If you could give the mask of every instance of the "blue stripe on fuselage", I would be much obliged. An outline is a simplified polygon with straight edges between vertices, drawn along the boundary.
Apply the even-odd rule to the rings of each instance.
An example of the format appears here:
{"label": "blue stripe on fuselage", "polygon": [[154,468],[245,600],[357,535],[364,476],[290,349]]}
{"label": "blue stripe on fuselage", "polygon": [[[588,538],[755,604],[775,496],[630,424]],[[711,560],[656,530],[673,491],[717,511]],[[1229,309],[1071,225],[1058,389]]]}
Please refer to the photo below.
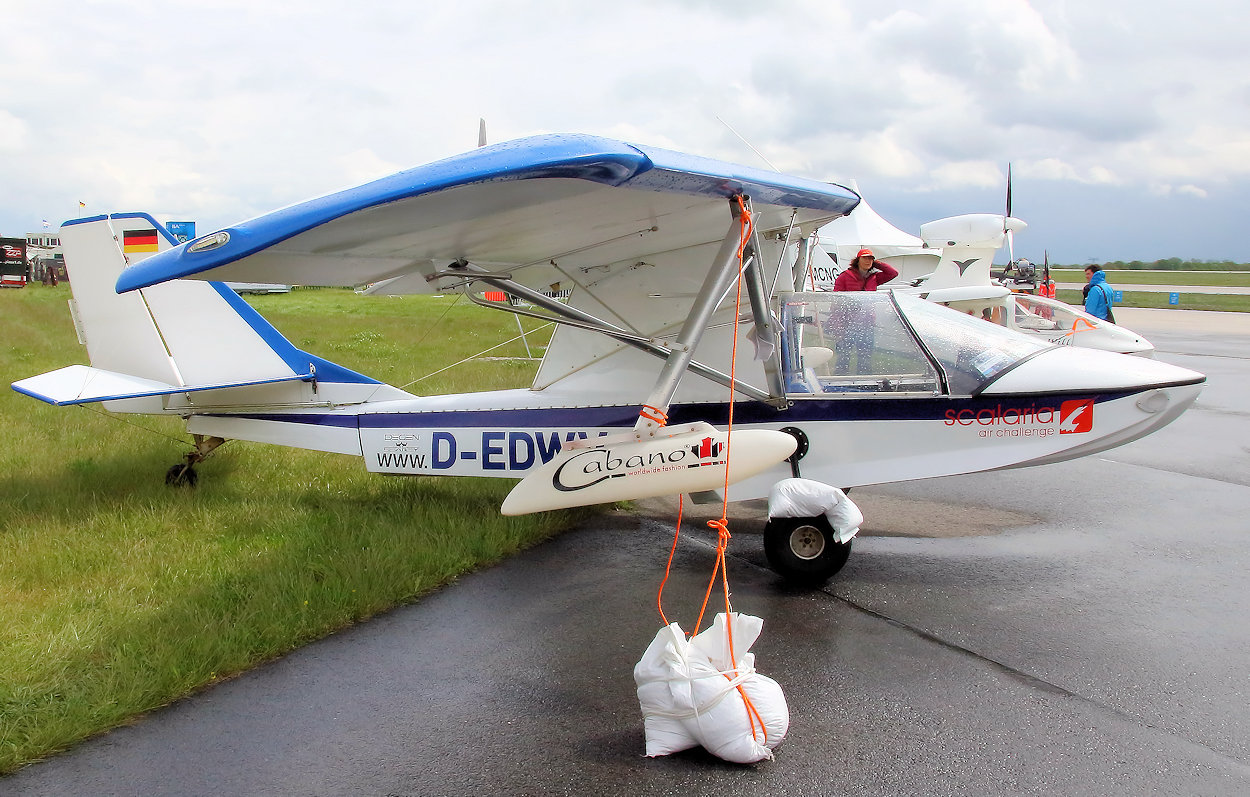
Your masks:
{"label": "blue stripe on fuselage", "polygon": [[[758,402],[742,402],[734,406],[734,424],[792,423],[826,421],[945,420],[948,412],[970,412],[1055,407],[1065,400],[1092,398],[1096,403],[1111,401],[1143,391],[1129,390],[1116,392],[1048,394],[1031,396],[951,397],[832,399],[797,399],[788,410],[780,411]],[[425,412],[379,412],[354,415],[330,414],[244,414],[228,416],[260,420],[351,428],[390,429],[430,428],[435,429],[475,428],[527,429],[556,429],[632,428],[638,417],[639,405],[605,407],[509,409],[505,410],[445,410]],[[669,409],[669,425],[677,425],[699,421],[722,425],[728,422],[728,403],[680,404]]]}

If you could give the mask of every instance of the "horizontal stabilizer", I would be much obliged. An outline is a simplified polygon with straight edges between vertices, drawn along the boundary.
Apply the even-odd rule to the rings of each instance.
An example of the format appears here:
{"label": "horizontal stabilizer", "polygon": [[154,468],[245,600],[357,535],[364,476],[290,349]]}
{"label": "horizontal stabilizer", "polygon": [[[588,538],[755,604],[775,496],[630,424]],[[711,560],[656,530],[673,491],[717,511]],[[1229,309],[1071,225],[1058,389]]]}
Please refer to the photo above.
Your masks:
{"label": "horizontal stabilizer", "polygon": [[505,499],[500,511],[506,516],[610,502],[721,489],[725,486],[727,465],[731,484],[761,473],[788,458],[796,450],[796,439],[782,431],[752,429],[732,433],[732,458],[728,434],[701,423],[697,429],[659,439],[566,450],[519,482]]}
{"label": "horizontal stabilizer", "polygon": [[13,390],[56,406],[74,405],[105,401],[187,393],[292,381],[305,381],[313,379],[313,373],[286,375],[269,379],[191,386],[180,386],[82,365],[74,365],[12,383]]}

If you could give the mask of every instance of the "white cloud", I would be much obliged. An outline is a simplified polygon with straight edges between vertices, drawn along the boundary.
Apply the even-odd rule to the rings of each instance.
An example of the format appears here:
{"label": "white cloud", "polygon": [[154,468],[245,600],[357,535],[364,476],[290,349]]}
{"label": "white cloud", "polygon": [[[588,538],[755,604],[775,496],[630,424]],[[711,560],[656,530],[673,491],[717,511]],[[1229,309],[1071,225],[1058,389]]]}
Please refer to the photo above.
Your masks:
{"label": "white cloud", "polygon": [[365,148],[355,150],[339,157],[337,161],[341,170],[345,176],[347,185],[357,185],[384,177],[406,168],[406,166],[382,159],[370,149]]}
{"label": "white cloud", "polygon": [[[852,177],[886,195],[871,198],[878,209],[911,196],[922,220],[967,211],[964,202],[997,211],[1007,162],[1013,163],[1018,203],[1053,186],[1069,192],[1120,191],[1126,202],[1166,184],[1173,195],[1222,197],[1250,188],[1250,53],[1243,48],[1250,20],[1232,0],[1190,0],[1181,14],[1165,0],[1142,0],[1131,7],[1105,0],[957,0],[926,6],[902,0],[790,0],[780,3],[640,0],[626,9],[567,0],[522,4],[481,0],[419,6],[383,0],[344,12],[337,0],[307,0],[297,8],[226,0],[166,4],[159,15],[137,0],[9,2],[5,20],[10,29],[57,29],[56,37],[19,36],[0,63],[0,174],[19,189],[0,198],[0,230],[13,231],[75,208],[79,197],[92,196],[92,211],[117,203],[223,224],[357,181],[467,150],[476,145],[477,119],[486,116],[492,141],[549,131],[587,131],[760,166],[760,159],[715,117],[719,115],[779,168],[823,179]],[[1103,231],[1097,255],[1113,256],[1117,234],[1131,247],[1153,214],[1140,211],[1130,223]],[[1065,237],[1081,227],[1075,222],[1056,226]]]}
{"label": "white cloud", "polygon": [[0,109],[0,150],[19,151],[26,142],[28,131],[27,123],[5,110]]}
{"label": "white cloud", "polygon": [[938,188],[956,188],[961,187],[998,188],[1006,185],[1005,176],[996,164],[986,161],[963,161],[946,163],[931,171],[930,176]]}

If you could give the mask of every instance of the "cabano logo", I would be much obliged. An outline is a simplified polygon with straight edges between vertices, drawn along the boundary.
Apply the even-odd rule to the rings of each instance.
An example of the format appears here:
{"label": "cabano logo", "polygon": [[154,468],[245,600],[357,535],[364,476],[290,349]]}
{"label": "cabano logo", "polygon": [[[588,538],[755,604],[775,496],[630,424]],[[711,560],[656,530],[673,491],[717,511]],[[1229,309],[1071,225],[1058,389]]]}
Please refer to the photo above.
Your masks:
{"label": "cabano logo", "polygon": [[565,492],[585,489],[608,479],[648,475],[706,466],[723,465],[724,444],[709,436],[694,445],[676,444],[668,448],[656,448],[649,445],[648,450],[639,451],[636,443],[623,446],[589,449],[572,455],[556,469],[551,481],[554,489]]}

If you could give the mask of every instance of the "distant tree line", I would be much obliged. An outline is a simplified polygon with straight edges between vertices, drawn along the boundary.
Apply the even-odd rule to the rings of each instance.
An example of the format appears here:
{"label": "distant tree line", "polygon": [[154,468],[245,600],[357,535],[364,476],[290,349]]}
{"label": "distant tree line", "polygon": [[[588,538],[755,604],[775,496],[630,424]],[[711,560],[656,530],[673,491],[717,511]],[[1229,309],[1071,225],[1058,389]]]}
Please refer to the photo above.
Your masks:
{"label": "distant tree line", "polygon": [[[1178,258],[1167,258],[1150,262],[1135,260],[1126,262],[1117,260],[1099,264],[1104,270],[1175,270],[1198,271],[1206,270],[1213,271],[1250,271],[1250,264],[1229,261],[1185,260]],[[1052,266],[1061,268],[1083,269],[1090,263],[1080,263],[1064,266]]]}

